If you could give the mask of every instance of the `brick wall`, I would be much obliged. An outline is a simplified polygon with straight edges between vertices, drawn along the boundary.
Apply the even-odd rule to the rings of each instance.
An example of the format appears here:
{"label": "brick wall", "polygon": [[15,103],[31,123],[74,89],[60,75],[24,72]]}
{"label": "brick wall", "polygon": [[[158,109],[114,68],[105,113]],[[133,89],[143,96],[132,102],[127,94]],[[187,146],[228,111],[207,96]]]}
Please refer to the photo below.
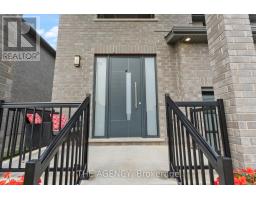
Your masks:
{"label": "brick wall", "polygon": [[225,105],[229,137],[231,148],[234,167],[238,167],[249,166],[256,167],[256,100],[256,89],[255,85],[256,81],[256,55],[255,46],[253,42],[252,33],[248,15],[207,15],[206,20],[210,59],[210,63],[213,69],[213,82],[216,96],[224,99]]}
{"label": "brick wall", "polygon": [[[55,57],[46,49],[41,44],[40,53],[40,61],[30,62],[24,62],[26,61],[18,62],[3,62],[0,57],[0,100],[11,101],[49,101],[51,100],[53,80],[53,76],[55,61]],[[23,15],[17,14],[13,15],[9,14],[7,15],[0,15],[0,55],[1,57],[2,45],[2,16],[11,16],[20,17]]]}
{"label": "brick wall", "polygon": [[13,82],[11,89],[11,101],[20,102],[44,102],[51,101],[52,90],[53,84],[53,77],[55,62],[55,56],[51,55],[44,47],[40,47],[40,61],[26,62],[16,62],[14,65],[12,70]]}
{"label": "brick wall", "polygon": [[[177,46],[171,46],[167,44],[164,38],[174,25],[192,25],[191,15],[156,15],[156,20],[130,20],[126,21],[110,20],[97,20],[95,15],[62,15],[60,21],[55,70],[52,101],[81,101],[85,97],[86,93],[93,93],[93,76],[94,58],[95,54],[156,54],[159,113],[160,133],[161,137],[165,137],[166,134],[164,93],[169,93],[174,100],[187,99],[192,99],[201,100],[201,86],[211,86],[211,77],[207,77],[209,73],[208,49],[206,44],[193,44],[187,45],[182,43]],[[73,65],[74,55],[81,55],[81,67],[76,69]],[[196,74],[197,77],[191,76]],[[179,80],[181,73],[183,74]]]}
{"label": "brick wall", "polygon": [[176,46],[177,52],[176,56],[178,69],[179,95],[180,100],[187,101],[198,101],[202,100],[201,87],[212,87],[212,71],[210,66],[208,57],[209,57],[208,44],[198,44],[182,43],[178,43]]}

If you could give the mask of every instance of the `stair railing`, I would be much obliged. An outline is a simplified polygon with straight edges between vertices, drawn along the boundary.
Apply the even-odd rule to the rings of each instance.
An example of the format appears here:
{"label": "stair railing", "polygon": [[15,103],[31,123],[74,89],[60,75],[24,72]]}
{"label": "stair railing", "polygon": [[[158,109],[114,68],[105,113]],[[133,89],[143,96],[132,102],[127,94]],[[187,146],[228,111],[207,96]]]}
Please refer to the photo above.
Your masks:
{"label": "stair railing", "polygon": [[168,138],[169,154],[169,176],[177,178],[179,184],[189,184],[193,185],[194,184],[198,185],[201,184],[234,184],[232,162],[231,157],[223,156],[216,151],[203,136],[199,131],[199,130],[189,119],[168,95],[168,94],[165,95],[166,107],[167,133]]}
{"label": "stair railing", "polygon": [[29,185],[33,185],[41,183],[44,184],[61,184],[59,185],[66,184],[64,185],[78,184],[84,179],[89,179],[88,166],[88,143],[89,133],[90,111],[90,96],[87,96],[77,110],[70,119],[65,126],[56,137],[39,158],[40,159],[31,160],[26,163],[25,171],[24,184]]}
{"label": "stair railing", "polygon": [[81,103],[44,102],[24,102],[20,103],[14,102],[5,102],[0,100],[0,173],[5,172],[17,172],[21,176],[25,169],[25,164],[28,160],[39,158],[47,147],[59,133],[66,123],[77,109]]}

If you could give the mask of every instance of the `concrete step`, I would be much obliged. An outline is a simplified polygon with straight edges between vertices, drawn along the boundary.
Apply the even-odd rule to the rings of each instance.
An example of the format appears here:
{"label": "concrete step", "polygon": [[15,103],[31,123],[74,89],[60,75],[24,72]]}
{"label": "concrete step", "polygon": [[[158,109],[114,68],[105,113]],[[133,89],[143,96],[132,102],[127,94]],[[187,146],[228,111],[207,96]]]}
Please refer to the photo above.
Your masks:
{"label": "concrete step", "polygon": [[104,145],[102,146],[109,145],[165,145],[166,143],[166,142],[165,138],[148,138],[134,137],[128,138],[130,137],[126,137],[124,138],[90,138],[89,141],[90,145]]}
{"label": "concrete step", "polygon": [[149,184],[153,185],[160,184],[166,184],[168,185],[177,184],[176,179],[171,179],[167,177],[168,165],[168,149],[167,145],[108,145],[106,146],[89,146],[89,170],[91,174],[91,178],[88,180],[82,181],[81,185],[89,185],[91,184],[96,185],[100,184],[101,185],[120,185],[135,184],[133,185],[142,184]]}

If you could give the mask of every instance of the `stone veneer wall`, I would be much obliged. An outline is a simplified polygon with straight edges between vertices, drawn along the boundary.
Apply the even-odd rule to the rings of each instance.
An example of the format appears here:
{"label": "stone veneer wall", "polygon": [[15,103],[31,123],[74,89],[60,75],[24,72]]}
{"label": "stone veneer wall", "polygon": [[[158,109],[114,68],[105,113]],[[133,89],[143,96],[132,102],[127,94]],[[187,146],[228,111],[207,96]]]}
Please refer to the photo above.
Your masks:
{"label": "stone veneer wall", "polygon": [[228,130],[232,156],[234,167],[242,167],[247,166],[256,167],[256,55],[255,46],[253,42],[251,27],[248,15],[207,15],[206,19],[208,40],[210,57],[210,62],[213,69],[213,82],[216,95],[220,98],[224,98],[226,113]]}

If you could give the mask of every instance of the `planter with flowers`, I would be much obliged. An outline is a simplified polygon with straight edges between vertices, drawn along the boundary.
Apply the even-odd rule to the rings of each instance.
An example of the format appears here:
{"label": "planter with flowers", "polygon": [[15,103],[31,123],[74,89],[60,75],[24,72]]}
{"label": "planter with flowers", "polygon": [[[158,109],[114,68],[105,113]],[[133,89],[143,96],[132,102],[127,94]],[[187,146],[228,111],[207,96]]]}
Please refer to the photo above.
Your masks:
{"label": "planter with flowers", "polygon": [[[256,185],[256,170],[255,170],[251,168],[246,168],[244,169],[238,169],[234,170],[234,184],[237,185]],[[217,177],[214,181],[215,186],[220,184],[220,177]]]}
{"label": "planter with flowers", "polygon": [[[24,176],[12,176],[12,173],[10,172],[6,172],[4,173],[2,178],[0,178],[0,185],[23,185],[24,183]],[[42,182],[40,178],[38,181],[38,184],[42,184],[40,183]]]}

